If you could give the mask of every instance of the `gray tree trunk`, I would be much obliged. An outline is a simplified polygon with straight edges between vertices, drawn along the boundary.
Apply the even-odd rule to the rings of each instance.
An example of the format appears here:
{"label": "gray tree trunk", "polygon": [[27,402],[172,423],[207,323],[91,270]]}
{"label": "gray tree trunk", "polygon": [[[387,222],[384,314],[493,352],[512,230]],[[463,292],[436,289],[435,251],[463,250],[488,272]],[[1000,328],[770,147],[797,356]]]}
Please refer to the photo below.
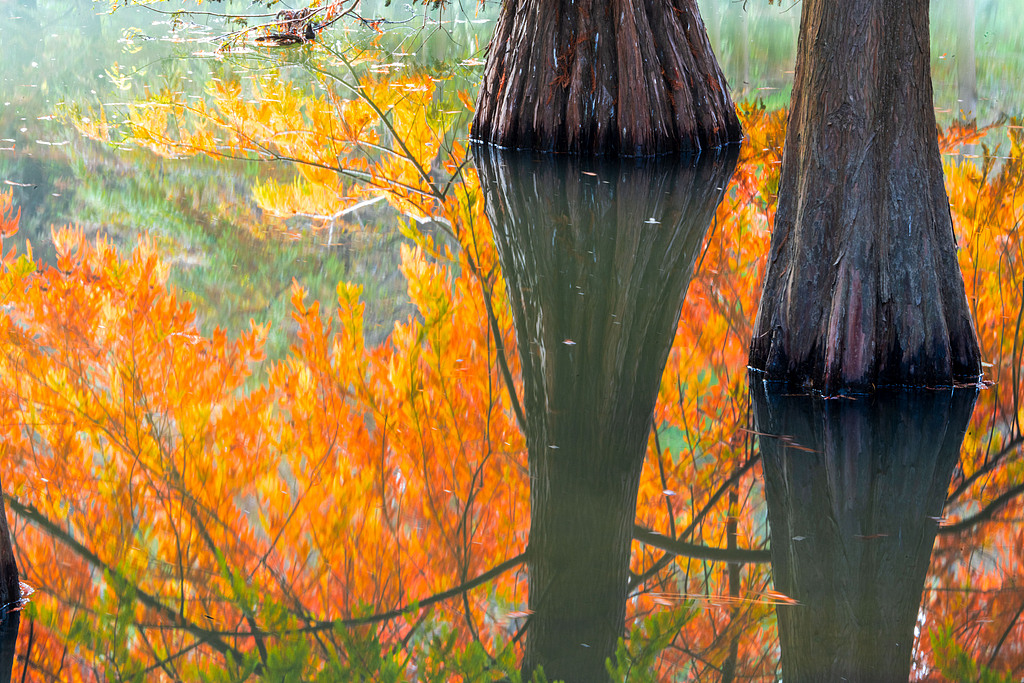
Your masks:
{"label": "gray tree trunk", "polygon": [[10,611],[17,606],[21,596],[20,579],[14,555],[5,506],[2,493],[2,484],[0,484],[0,683],[10,682],[15,657],[17,638],[20,622],[20,611]]}
{"label": "gray tree trunk", "polygon": [[20,612],[9,612],[0,622],[0,683],[11,683],[14,663],[16,659],[17,638],[20,625]]}
{"label": "gray tree trunk", "polygon": [[14,555],[7,519],[6,507],[3,500],[2,489],[2,484],[0,484],[0,620],[6,613],[6,607],[10,606],[17,602],[21,597],[19,574]]}

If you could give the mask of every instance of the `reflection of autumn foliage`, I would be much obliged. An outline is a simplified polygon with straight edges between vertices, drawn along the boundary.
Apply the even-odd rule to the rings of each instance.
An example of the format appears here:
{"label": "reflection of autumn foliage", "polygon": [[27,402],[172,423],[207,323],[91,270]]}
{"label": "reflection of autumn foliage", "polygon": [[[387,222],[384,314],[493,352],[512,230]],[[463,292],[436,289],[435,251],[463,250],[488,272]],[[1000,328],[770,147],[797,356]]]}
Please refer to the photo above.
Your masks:
{"label": "reflection of autumn foliage", "polygon": [[[1024,243],[1020,227],[1024,213],[1024,142],[1019,125],[1007,126],[1006,137],[994,151],[984,147],[978,160],[946,164],[947,184],[966,287],[978,329],[988,379],[995,385],[982,392],[961,455],[961,465],[951,484],[944,533],[939,536],[932,560],[933,587],[925,599],[925,626],[932,635],[920,643],[922,669],[937,665],[949,676],[978,678],[985,667],[1018,681],[1024,672],[1024,506],[1024,407],[1021,402],[1024,397]],[[951,135],[969,143],[979,140],[952,129]]]}
{"label": "reflection of autumn foliage", "polygon": [[[298,343],[256,389],[242,391],[251,363],[261,358],[262,324],[236,339],[199,336],[191,311],[165,286],[166,270],[145,243],[127,258],[70,230],[56,231],[61,261],[48,269],[9,254],[0,281],[0,446],[19,562],[27,582],[37,588],[28,613],[35,628],[28,672],[37,680],[89,680],[138,672],[162,679],[243,678],[243,671],[341,671],[374,644],[401,670],[444,672],[463,660],[443,655],[478,640],[492,656],[526,623],[524,578],[512,571],[422,611],[414,603],[472,580],[524,551],[529,514],[525,448],[509,379],[518,377],[511,324],[475,172],[462,168],[466,153],[449,139],[443,92],[428,78],[359,83],[306,95],[270,78],[215,83],[205,104],[165,94],[129,109],[127,132],[134,142],[166,155],[242,156],[298,162],[293,182],[264,181],[254,191],[266,211],[329,217],[370,198],[383,197],[404,214],[432,218],[448,230],[445,244],[412,230],[401,263],[417,315],[396,324],[386,344],[365,346],[358,290],[341,283],[333,312],[294,290]],[[952,633],[942,649],[920,638],[914,674],[926,679],[962,649],[974,661],[1020,675],[1023,660],[1021,528],[1021,459],[1022,245],[1020,236],[1022,157],[1019,130],[1013,129],[1010,159],[946,165],[966,281],[994,388],[983,390],[952,487],[948,529],[938,539],[923,610],[923,632]],[[742,116],[750,136],[692,281],[664,378],[638,501],[637,524],[681,541],[720,548],[764,548],[767,534],[744,368],[771,224],[785,113],[749,109]],[[692,677],[773,677],[777,668],[773,593],[767,564],[734,565],[669,555],[636,542],[630,620],[687,602],[694,610],[659,659],[662,673],[685,671]],[[3,231],[17,223],[3,194]],[[971,133],[951,131],[950,146],[973,141]]]}
{"label": "reflection of autumn foliage", "polygon": [[[203,154],[216,158],[253,158],[293,162],[297,173],[289,182],[270,178],[257,182],[253,190],[258,204],[273,216],[305,215],[324,220],[339,217],[362,202],[386,195],[401,212],[420,218],[432,216],[432,202],[442,190],[433,168],[434,161],[443,159],[449,130],[459,119],[463,105],[437,101],[434,80],[426,75],[397,80],[377,80],[370,77],[323,78],[318,93],[306,93],[273,73],[244,79],[230,77],[212,81],[209,101],[188,99],[183,92],[168,90],[126,108],[121,124],[115,128],[108,123],[105,112],[91,119],[78,118],[74,124],[86,135],[108,141],[118,136],[159,155],[172,158]],[[353,73],[358,66],[338,56]]]}
{"label": "reflection of autumn foliage", "polygon": [[[359,293],[340,285],[337,315],[326,321],[297,289],[294,300],[301,341],[292,357],[272,368],[266,383],[246,396],[240,390],[249,363],[260,358],[261,326],[236,341],[198,336],[190,309],[164,287],[164,271],[146,244],[124,261],[107,244],[92,245],[70,230],[55,233],[61,256],[57,267],[36,271],[27,260],[5,262],[4,352],[2,358],[6,482],[17,515],[34,523],[16,534],[26,581],[40,589],[32,606],[37,623],[92,650],[100,654],[115,635],[102,617],[134,597],[128,613],[141,623],[111,666],[143,667],[170,656],[175,678],[210,656],[257,654],[268,668],[273,648],[263,637],[240,637],[236,634],[304,628],[331,638],[335,620],[392,609],[466,581],[521,549],[526,490],[517,457],[523,447],[494,366],[494,352],[477,283],[427,259],[421,249],[406,249],[403,262],[421,318],[397,325],[385,347],[363,349]],[[463,601],[473,628],[488,629],[485,609],[515,603],[513,575],[506,575],[498,584]],[[392,619],[382,635],[386,640],[414,635],[405,621]],[[56,671],[57,661],[37,661],[39,669]]]}

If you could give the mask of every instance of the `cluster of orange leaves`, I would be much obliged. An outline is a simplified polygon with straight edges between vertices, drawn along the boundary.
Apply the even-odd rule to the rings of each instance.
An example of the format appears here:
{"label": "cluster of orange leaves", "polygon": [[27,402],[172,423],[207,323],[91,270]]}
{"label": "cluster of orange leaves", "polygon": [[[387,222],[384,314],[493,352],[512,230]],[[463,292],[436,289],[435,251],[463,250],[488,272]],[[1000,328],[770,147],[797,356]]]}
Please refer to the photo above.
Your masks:
{"label": "cluster of orange leaves", "polygon": [[[266,363],[266,379],[250,392],[241,388],[252,366],[261,361],[262,325],[235,340],[198,334],[193,314],[166,286],[166,272],[147,243],[126,259],[68,229],[55,234],[61,257],[56,267],[33,268],[12,256],[4,260],[0,370],[6,491],[13,497],[17,548],[27,581],[40,589],[33,607],[46,628],[33,653],[39,671],[56,671],[63,642],[118,600],[115,578],[135,586],[137,631],[123,657],[189,679],[208,660],[259,649],[264,630],[310,628],[368,612],[383,612],[453,587],[524,549],[529,518],[525,447],[499,366],[499,341],[515,374],[514,336],[478,183],[460,146],[445,146],[447,130],[430,78],[363,82],[347,97],[327,87],[322,96],[305,95],[270,77],[252,82],[258,97],[228,79],[211,86],[212,104],[186,104],[169,93],[132,107],[126,120],[131,140],[162,155],[204,154],[293,160],[299,175],[288,184],[264,180],[254,190],[263,208],[284,215],[332,216],[369,198],[384,197],[399,213],[447,225],[451,248],[411,229],[401,263],[417,315],[397,323],[387,342],[371,349],[364,344],[359,291],[342,283],[329,314],[295,288],[293,300],[299,341],[287,359]],[[665,373],[639,496],[637,522],[666,534],[686,528],[686,539],[714,546],[762,547],[766,540],[750,416],[744,365],[770,233],[786,115],[752,108],[742,112],[749,139],[694,276]],[[1024,481],[1019,448],[988,472],[986,458],[1020,430],[1021,279],[1020,200],[1012,185],[1022,179],[1020,138],[1012,132],[1010,159],[980,170],[971,162],[946,165],[965,278],[995,387],[984,392],[964,452],[963,475],[974,500],[986,501]],[[713,672],[733,658],[738,676],[771,677],[777,667],[768,566],[746,565],[736,586],[721,564],[677,560],[630,599],[632,618],[686,599],[699,609],[661,658],[664,671]],[[521,575],[510,573],[444,607],[441,616],[461,633],[494,646],[526,599]],[[1009,523],[977,531],[999,559],[997,570],[942,548],[964,540],[945,536],[936,555],[937,583],[956,587],[1022,579],[1020,536]],[[927,592],[926,624],[977,623],[986,593]],[[385,643],[409,637],[416,614],[377,626]],[[661,555],[635,543],[632,570],[643,575]],[[977,632],[962,641],[972,653],[997,640],[998,634]],[[101,647],[79,637],[79,661],[95,665]],[[267,601],[286,607],[288,620],[267,624]],[[1019,667],[1024,655],[1007,646],[997,664]],[[924,672],[931,663],[926,637],[917,656]],[[83,680],[94,672],[84,664],[74,669]],[[1003,511],[1019,516],[1019,498]],[[441,186],[439,165],[452,179]]]}

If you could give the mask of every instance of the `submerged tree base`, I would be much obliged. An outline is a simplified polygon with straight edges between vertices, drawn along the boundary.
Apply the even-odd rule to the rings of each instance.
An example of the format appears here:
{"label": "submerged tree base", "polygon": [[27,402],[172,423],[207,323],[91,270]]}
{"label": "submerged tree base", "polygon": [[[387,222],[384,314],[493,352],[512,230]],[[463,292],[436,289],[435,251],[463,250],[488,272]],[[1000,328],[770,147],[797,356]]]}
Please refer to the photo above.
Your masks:
{"label": "submerged tree base", "polygon": [[877,386],[949,386],[981,379],[980,351],[960,271],[938,144],[931,89],[927,0],[899,2],[808,0],[804,3],[792,101],[781,174],[778,208],[762,296],[750,350],[750,366],[765,372],[768,379],[831,393],[870,390]]}
{"label": "submerged tree base", "polygon": [[5,618],[7,609],[18,601],[21,597],[20,578],[15,558],[7,519],[6,508],[3,501],[2,493],[0,493],[0,622]]}
{"label": "submerged tree base", "polygon": [[567,3],[556,0],[510,0],[503,5],[490,47],[472,129],[472,138],[510,148],[581,154],[644,156],[716,148],[742,139],[742,130],[723,75],[710,46],[695,0],[578,0]]}

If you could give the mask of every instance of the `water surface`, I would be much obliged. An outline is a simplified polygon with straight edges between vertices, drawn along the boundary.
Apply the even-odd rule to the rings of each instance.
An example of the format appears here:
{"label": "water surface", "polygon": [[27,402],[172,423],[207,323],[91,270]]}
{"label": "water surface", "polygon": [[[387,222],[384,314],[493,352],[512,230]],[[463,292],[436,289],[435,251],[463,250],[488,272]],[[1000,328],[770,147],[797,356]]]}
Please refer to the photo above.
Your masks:
{"label": "water surface", "polygon": [[[871,679],[977,678],[986,670],[1017,681],[1024,672],[1021,395],[1024,256],[1020,233],[1022,27],[1008,1],[933,2],[933,74],[948,188],[967,286],[992,387],[898,398],[825,400],[772,395],[749,383],[745,363],[775,199],[799,7],[710,1],[701,8],[749,132],[734,170],[697,184],[689,161],[667,177],[641,169],[511,167],[473,157],[465,135],[494,7],[424,17],[423,8],[363,6],[364,17],[393,23],[338,22],[317,46],[218,52],[207,39],[226,30],[210,17],[183,25],[145,8],[98,15],[86,4],[0,2],[0,176],[21,214],[19,234],[3,246],[30,241],[41,270],[5,264],[1,367],[3,485],[17,560],[32,593],[15,632],[13,674],[24,680],[243,680],[248,677],[349,680],[400,670],[411,681],[514,667],[532,617],[523,555],[532,518],[528,452],[583,458],[626,437],[637,459],[635,517],[611,519],[630,551],[623,667],[655,671],[665,680],[840,676],[872,663]],[[613,505],[601,499],[569,505],[602,517]],[[593,591],[608,576],[595,566],[595,577],[575,580]],[[566,602],[589,602],[578,586]]]}

